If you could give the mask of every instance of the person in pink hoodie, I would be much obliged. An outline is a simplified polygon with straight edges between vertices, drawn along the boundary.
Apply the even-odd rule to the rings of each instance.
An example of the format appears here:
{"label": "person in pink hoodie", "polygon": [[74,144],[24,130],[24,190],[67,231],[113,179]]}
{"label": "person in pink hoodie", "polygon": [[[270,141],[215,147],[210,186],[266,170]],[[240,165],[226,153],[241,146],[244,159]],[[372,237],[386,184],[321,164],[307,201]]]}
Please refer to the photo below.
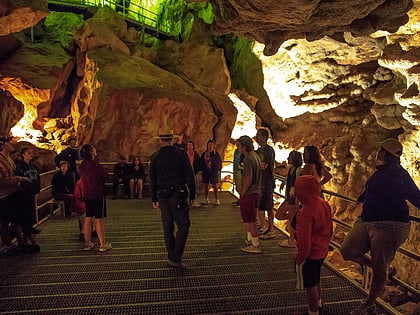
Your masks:
{"label": "person in pink hoodie", "polygon": [[328,252],[329,241],[332,235],[332,221],[331,208],[327,202],[320,197],[321,193],[321,187],[318,179],[311,175],[304,175],[297,177],[295,183],[295,194],[297,199],[303,206],[299,211],[297,216],[296,235],[298,252],[296,259],[297,287],[299,289],[305,288],[308,302],[308,315],[316,315],[321,313],[323,309],[323,303],[321,295],[320,273],[321,267]]}

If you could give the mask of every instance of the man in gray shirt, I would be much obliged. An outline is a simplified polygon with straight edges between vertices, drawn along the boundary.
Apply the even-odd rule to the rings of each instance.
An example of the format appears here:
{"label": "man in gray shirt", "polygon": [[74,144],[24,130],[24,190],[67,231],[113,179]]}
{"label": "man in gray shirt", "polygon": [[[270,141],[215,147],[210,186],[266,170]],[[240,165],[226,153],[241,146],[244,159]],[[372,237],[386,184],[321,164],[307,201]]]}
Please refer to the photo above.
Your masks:
{"label": "man in gray shirt", "polygon": [[247,236],[246,239],[246,246],[241,248],[242,251],[252,253],[261,253],[261,249],[258,236],[258,232],[256,224],[256,210],[261,191],[262,178],[261,167],[261,160],[257,153],[254,151],[252,139],[248,136],[241,136],[237,142],[237,149],[245,156],[244,161],[244,168],[242,172],[242,185],[240,193],[240,204],[241,216],[246,229]]}

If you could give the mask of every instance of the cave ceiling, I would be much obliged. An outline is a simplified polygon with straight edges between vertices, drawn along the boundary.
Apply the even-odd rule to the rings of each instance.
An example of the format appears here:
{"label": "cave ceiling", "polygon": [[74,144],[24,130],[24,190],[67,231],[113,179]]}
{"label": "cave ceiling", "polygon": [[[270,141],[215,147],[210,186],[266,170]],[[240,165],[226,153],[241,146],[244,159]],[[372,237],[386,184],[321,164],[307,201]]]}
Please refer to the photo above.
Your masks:
{"label": "cave ceiling", "polygon": [[[413,6],[413,0],[339,0],[333,1],[305,0],[211,0],[215,17],[213,28],[214,32],[220,34],[233,34],[255,40],[266,45],[263,53],[267,56],[274,55],[283,42],[289,39],[305,39],[310,42],[329,36],[338,40],[342,39],[345,32],[349,32],[354,36],[368,35],[379,31],[396,32],[399,27],[407,23],[409,19],[407,13]],[[190,0],[186,2],[203,2]]]}
{"label": "cave ceiling", "polygon": [[[337,40],[343,39],[343,33],[348,32],[355,36],[360,36],[372,34],[378,31],[396,32],[399,27],[407,23],[409,19],[407,13],[413,6],[413,0],[338,0],[332,1],[306,0],[210,0],[215,16],[213,31],[218,34],[233,34],[255,40],[265,45],[264,54],[268,56],[275,54],[282,43],[289,39],[305,39],[310,42],[329,36]],[[39,0],[35,1],[25,0],[14,1],[6,0],[0,2],[0,37],[23,29],[35,24],[47,14],[47,0]],[[201,0],[188,0],[185,2],[204,2]]]}

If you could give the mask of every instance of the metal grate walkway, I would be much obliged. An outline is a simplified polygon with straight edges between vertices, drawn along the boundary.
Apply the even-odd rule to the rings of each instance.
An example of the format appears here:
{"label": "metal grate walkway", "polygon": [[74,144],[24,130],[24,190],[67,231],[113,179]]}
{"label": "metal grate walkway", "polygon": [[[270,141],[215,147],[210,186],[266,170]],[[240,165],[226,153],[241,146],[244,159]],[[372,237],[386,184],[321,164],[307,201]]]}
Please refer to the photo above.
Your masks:
{"label": "metal grate walkway", "polygon": [[[105,220],[107,239],[112,242],[114,249],[102,254],[95,250],[88,252],[82,251],[82,242],[78,241],[78,226],[76,216],[65,219],[57,217],[41,225],[42,233],[37,236],[42,252],[33,255],[0,257],[0,314],[176,314],[302,314],[306,309],[305,293],[295,289],[294,250],[278,247],[277,242],[287,237],[279,233],[275,239],[262,242],[263,253],[259,255],[244,253],[238,249],[243,245],[244,233],[238,209],[231,206],[233,199],[228,193],[222,193],[222,204],[219,208],[211,205],[191,209],[191,228],[183,261],[191,267],[184,271],[167,267],[166,249],[164,245],[159,211],[152,208],[150,200],[108,200],[108,216]],[[326,268],[323,268],[322,277],[326,307],[324,314],[336,315],[347,314],[358,305],[364,295]]]}

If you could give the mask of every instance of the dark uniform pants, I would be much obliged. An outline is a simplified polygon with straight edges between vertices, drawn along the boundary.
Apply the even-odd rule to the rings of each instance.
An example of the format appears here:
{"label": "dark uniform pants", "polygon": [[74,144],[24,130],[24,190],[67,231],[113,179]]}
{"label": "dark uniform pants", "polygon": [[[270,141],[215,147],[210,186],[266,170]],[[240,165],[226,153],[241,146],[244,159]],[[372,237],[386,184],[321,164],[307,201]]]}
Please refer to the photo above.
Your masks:
{"label": "dark uniform pants", "polygon": [[[158,198],[159,204],[161,211],[161,216],[163,227],[165,242],[168,254],[168,259],[177,263],[181,262],[182,256],[189,231],[190,222],[189,213],[189,208],[186,194],[184,193],[175,191],[169,198]],[[174,234],[174,222],[177,226],[177,230],[176,237]]]}

